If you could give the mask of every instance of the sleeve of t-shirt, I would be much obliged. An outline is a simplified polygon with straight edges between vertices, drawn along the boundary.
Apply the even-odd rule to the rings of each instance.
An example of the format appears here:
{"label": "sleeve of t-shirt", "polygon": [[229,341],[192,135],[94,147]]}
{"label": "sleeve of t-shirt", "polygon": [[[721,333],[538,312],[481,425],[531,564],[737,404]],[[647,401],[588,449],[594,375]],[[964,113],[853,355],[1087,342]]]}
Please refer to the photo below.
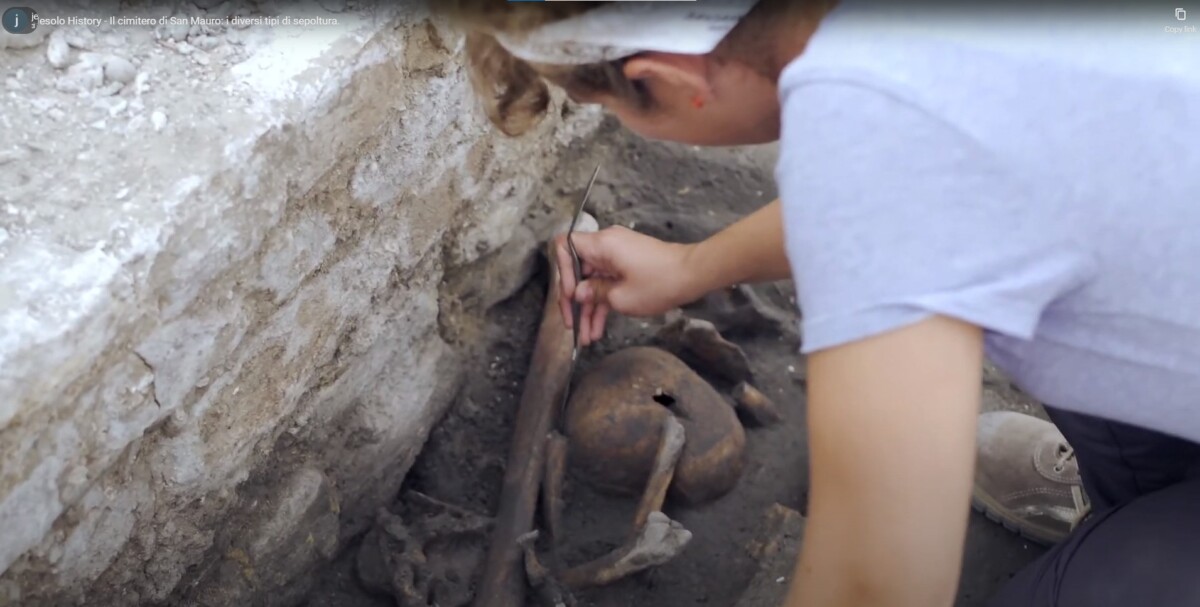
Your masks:
{"label": "sleeve of t-shirt", "polygon": [[1023,339],[1031,338],[1045,309],[1063,293],[1078,286],[1087,260],[1053,210],[1061,198],[1054,188],[1036,188],[1018,177],[1019,172],[970,132],[901,97],[860,84],[817,82],[794,87],[783,97],[783,123],[777,177],[784,209],[786,243],[803,319],[804,353],[817,351],[897,329],[935,315],[953,317],[995,332]]}

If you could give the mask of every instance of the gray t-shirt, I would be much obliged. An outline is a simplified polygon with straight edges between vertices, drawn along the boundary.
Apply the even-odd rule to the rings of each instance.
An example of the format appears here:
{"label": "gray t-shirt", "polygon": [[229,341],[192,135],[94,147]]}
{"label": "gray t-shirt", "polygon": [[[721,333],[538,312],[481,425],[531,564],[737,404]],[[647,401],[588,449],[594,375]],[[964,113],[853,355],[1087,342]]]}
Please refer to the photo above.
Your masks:
{"label": "gray t-shirt", "polygon": [[905,3],[867,4],[848,0],[823,23],[803,55],[786,68],[780,80],[783,128],[777,178],[783,203],[788,250],[803,316],[804,352],[812,352],[898,328],[935,314],[961,318],[987,330],[988,356],[1032,396],[1057,407],[1089,413],[1200,441],[1200,34],[1171,34],[1163,28],[1178,24],[1170,11],[1137,20],[1104,12],[1090,19],[1064,13],[972,15],[914,10]]}

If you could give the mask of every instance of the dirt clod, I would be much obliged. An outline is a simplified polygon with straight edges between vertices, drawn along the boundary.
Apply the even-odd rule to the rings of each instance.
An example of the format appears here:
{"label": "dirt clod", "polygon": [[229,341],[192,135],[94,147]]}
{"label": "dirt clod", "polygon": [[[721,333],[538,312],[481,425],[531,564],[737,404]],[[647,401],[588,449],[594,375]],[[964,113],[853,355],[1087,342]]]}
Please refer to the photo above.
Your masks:
{"label": "dirt clod", "polygon": [[803,537],[805,519],[799,512],[775,503],[763,514],[756,537],[747,546],[747,551],[759,564],[759,571],[752,579],[745,592],[736,604],[736,607],[777,607],[783,604]]}

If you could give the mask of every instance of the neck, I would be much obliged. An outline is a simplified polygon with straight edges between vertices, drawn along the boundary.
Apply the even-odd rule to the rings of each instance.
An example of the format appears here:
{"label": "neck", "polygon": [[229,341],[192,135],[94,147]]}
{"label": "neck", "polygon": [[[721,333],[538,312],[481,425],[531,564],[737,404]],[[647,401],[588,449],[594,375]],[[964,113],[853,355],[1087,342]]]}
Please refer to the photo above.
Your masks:
{"label": "neck", "polygon": [[776,41],[768,67],[769,71],[767,75],[773,82],[777,82],[784,68],[803,53],[821,21],[836,4],[836,0],[803,2],[803,7],[789,13],[785,19],[781,19],[771,37]]}

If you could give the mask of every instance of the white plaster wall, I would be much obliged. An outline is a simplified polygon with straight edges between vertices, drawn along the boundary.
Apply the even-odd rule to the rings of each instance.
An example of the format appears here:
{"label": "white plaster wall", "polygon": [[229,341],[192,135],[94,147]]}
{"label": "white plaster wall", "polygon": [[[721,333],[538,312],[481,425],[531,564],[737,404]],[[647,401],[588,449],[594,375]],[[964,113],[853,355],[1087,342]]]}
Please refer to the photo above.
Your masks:
{"label": "white plaster wall", "polygon": [[[412,7],[331,13],[338,26],[239,30],[240,45],[227,56],[184,47],[152,30],[63,31],[93,39],[92,47],[130,48],[140,78],[115,92],[65,92],[36,84],[74,77],[49,63],[46,45],[0,50],[0,73],[11,73],[0,109],[7,135],[0,145],[0,182],[18,185],[0,190],[0,568],[0,605],[123,604],[289,604],[304,592],[304,574],[324,562],[391,496],[461,381],[470,323],[527,277],[536,246],[559,211],[543,175],[559,173],[564,146],[590,135],[598,121],[594,114],[547,120],[535,134],[516,141],[498,138],[474,108],[457,57],[458,36]],[[80,66],[102,51],[70,47]],[[527,221],[529,210],[554,207],[541,221]]]}

